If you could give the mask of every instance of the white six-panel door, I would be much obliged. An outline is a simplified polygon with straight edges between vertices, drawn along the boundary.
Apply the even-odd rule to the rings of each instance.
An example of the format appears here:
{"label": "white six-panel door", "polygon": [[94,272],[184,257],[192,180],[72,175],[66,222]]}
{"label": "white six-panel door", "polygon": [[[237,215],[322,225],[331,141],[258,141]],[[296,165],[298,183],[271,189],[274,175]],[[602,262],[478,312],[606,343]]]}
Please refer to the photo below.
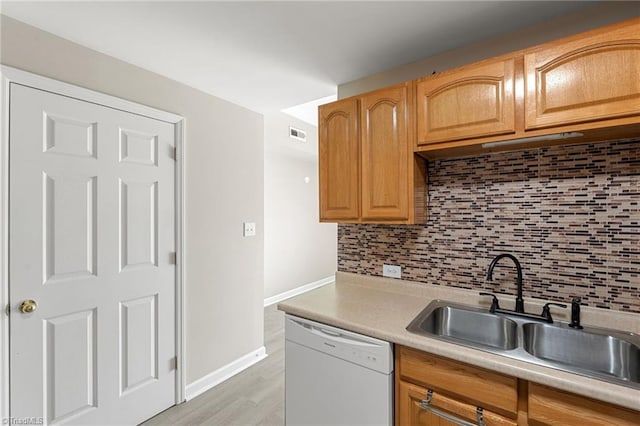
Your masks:
{"label": "white six-panel door", "polygon": [[[11,83],[9,141],[9,240],[10,358],[10,409],[12,418],[43,417],[46,424],[136,424],[175,404],[175,295],[174,124]],[[30,299],[38,303],[32,313],[20,313],[19,306]]]}

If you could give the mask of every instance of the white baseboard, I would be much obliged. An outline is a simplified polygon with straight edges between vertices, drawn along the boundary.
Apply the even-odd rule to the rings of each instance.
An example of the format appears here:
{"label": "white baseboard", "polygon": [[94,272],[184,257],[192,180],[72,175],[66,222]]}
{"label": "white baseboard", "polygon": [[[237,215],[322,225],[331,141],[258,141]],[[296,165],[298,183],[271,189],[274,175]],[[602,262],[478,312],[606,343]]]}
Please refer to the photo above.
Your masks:
{"label": "white baseboard", "polygon": [[330,276],[314,282],[312,282],[307,284],[285,292],[279,294],[268,298],[264,299],[264,305],[265,307],[289,298],[306,292],[325,285],[335,282],[335,276]]}
{"label": "white baseboard", "polygon": [[186,386],[185,395],[185,400],[188,401],[207,391],[258,362],[267,357],[265,346],[263,346],[258,349],[247,354],[241,357]]}

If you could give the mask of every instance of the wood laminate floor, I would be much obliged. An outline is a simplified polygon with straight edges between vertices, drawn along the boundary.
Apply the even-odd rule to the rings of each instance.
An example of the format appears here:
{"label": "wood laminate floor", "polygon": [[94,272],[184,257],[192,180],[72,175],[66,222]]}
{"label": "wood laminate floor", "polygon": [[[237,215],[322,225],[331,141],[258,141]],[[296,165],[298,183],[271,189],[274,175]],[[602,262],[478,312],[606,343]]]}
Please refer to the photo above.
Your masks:
{"label": "wood laminate floor", "polygon": [[264,328],[265,344],[268,357],[242,372],[190,401],[173,407],[146,421],[143,425],[147,426],[164,425],[210,425],[215,426],[284,425],[284,313],[276,309],[276,304],[265,308]]}

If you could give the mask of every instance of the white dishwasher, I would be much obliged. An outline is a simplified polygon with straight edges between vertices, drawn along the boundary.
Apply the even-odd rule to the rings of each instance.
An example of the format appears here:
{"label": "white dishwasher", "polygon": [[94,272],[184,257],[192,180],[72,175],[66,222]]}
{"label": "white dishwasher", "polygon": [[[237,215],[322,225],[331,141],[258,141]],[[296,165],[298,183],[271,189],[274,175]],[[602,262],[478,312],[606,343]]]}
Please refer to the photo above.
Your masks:
{"label": "white dishwasher", "polygon": [[333,425],[368,426],[393,424],[393,347],[391,343],[287,314],[285,320],[285,422],[287,426],[309,425],[328,426]]}

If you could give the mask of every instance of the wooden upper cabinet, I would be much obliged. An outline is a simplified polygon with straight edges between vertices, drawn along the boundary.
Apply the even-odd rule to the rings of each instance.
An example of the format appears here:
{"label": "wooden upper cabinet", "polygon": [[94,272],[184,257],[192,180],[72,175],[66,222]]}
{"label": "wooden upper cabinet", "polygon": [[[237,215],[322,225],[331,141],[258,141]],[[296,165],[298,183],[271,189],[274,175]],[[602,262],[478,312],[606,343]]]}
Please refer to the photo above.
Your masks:
{"label": "wooden upper cabinet", "polygon": [[508,58],[487,63],[485,62],[435,76],[427,77],[417,82],[418,145],[511,133],[515,133],[515,58]]}
{"label": "wooden upper cabinet", "polygon": [[357,220],[359,216],[359,198],[360,155],[358,127],[358,99],[351,98],[319,107],[319,183],[320,221],[347,220]]}
{"label": "wooden upper cabinet", "polygon": [[409,202],[410,188],[409,171],[413,169],[408,161],[414,157],[410,137],[410,125],[409,106],[412,99],[411,82],[368,93],[360,97],[362,135],[361,139],[362,193],[362,216],[363,220],[374,219],[409,220]]}
{"label": "wooden upper cabinet", "polygon": [[319,108],[319,180],[320,220],[324,222],[409,224],[424,223],[426,219],[427,194],[426,190],[427,178],[426,162],[420,157],[414,156],[413,149],[415,145],[414,114],[414,82],[404,83],[324,105]]}
{"label": "wooden upper cabinet", "polygon": [[640,19],[618,25],[606,31],[599,31],[594,34],[546,44],[530,52],[525,55],[525,126],[527,130],[576,123],[640,115]]}

